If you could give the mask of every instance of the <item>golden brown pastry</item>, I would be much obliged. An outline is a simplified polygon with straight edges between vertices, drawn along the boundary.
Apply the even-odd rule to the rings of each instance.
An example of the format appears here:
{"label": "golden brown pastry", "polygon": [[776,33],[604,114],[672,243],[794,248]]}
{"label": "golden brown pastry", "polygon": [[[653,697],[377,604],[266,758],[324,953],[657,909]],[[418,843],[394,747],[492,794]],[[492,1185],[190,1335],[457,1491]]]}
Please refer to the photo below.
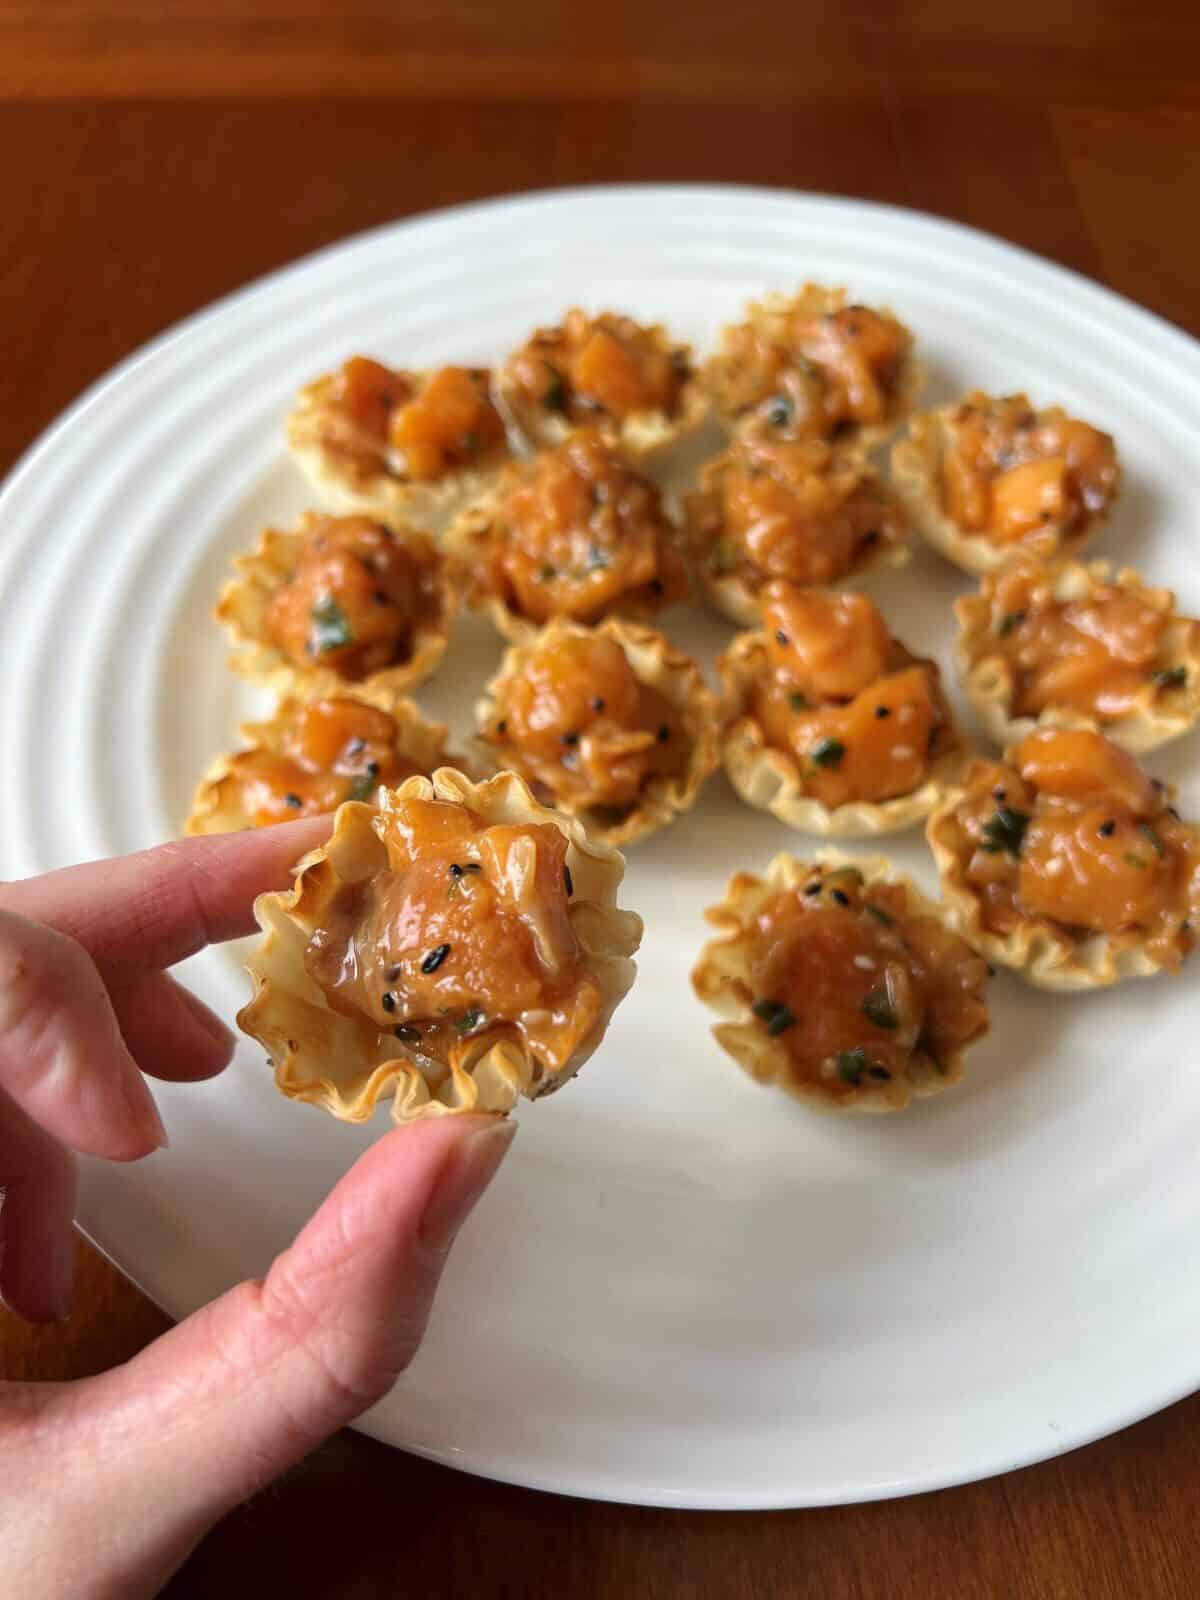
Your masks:
{"label": "golden brown pastry", "polygon": [[913,335],[889,311],[846,302],[846,291],[807,283],[794,297],[775,293],[747,307],[745,322],[724,329],[719,348],[704,371],[717,410],[729,425],[747,419],[770,426],[777,437],[792,439],[853,439],[864,450],[884,439],[911,411],[924,379],[912,353]]}
{"label": "golden brown pastry", "polygon": [[265,936],[249,961],[256,991],[238,1023],[268,1050],[282,1094],[319,1105],[343,1120],[366,1121],[381,1098],[392,1096],[395,1122],[467,1111],[508,1112],[521,1094],[535,1098],[562,1086],[599,1044],[613,1011],[633,981],[641,919],[615,905],[624,865],[618,852],[588,839],[579,823],[538,805],[518,777],[505,772],[478,786],[450,768],[429,779],[416,777],[380,795],[380,804],[347,803],[337,812],[332,839],[300,862],[292,891],[260,896],[255,909]]}
{"label": "golden brown pastry", "polygon": [[726,1020],[713,1029],[718,1042],[757,1082],[776,1085],[812,1108],[849,1112],[883,1112],[903,1109],[913,1098],[934,1095],[962,1078],[965,1050],[988,1031],[987,966],[948,925],[944,911],[881,857],[851,859],[829,850],[810,863],[785,854],[772,860],[763,878],[740,872],[732,878],[724,901],[706,914],[720,935],[706,945],[692,978],[698,996]]}
{"label": "golden brown pastry", "polygon": [[1193,946],[1195,921],[1200,912],[1200,828],[1179,819],[1164,785],[1148,776],[1131,756],[1092,729],[1037,729],[1007,752],[1004,762],[976,760],[928,822],[927,836],[940,872],[946,900],[964,937],[993,962],[1012,968],[1038,988],[1086,991],[1162,971],[1177,971]]}
{"label": "golden brown pastry", "polygon": [[1120,469],[1112,436],[1069,416],[1058,406],[1036,411],[1023,393],[997,398],[976,390],[960,402],[918,416],[892,452],[893,481],[917,530],[952,563],[973,574],[995,571],[1028,556],[1039,560],[1076,553],[1096,530],[1112,506],[1120,487]]}
{"label": "golden brown pastry", "polygon": [[529,641],[510,648],[477,708],[480,733],[496,763],[522,774],[539,797],[583,821],[591,838],[624,845],[661,828],[693,805],[702,783],[718,763],[718,706],[695,663],[659,633],[640,625],[610,618],[593,629],[557,618]]}
{"label": "golden brown pastry", "polygon": [[592,316],[574,307],[557,326],[540,328],[499,368],[497,390],[520,431],[537,446],[559,445],[576,426],[595,425],[611,435],[631,459],[642,459],[671,445],[703,423],[709,406],[688,346],[672,341],[660,325],[644,325],[612,311]]}
{"label": "golden brown pastry", "polygon": [[460,515],[447,533],[447,550],[475,605],[486,609],[500,631],[513,640],[527,637],[556,615],[591,623],[611,614],[645,616],[687,596],[686,570],[657,487],[634,468],[600,430],[591,427],[574,432],[562,444],[506,469],[496,489]]}
{"label": "golden brown pastry", "polygon": [[757,622],[763,586],[777,579],[805,585],[852,585],[874,573],[905,564],[909,558],[907,519],[901,505],[860,454],[832,448],[822,441],[777,439],[768,432],[739,431],[727,450],[707,464],[701,474],[699,490],[684,497],[689,550],[702,588],[714,607],[744,626]]}
{"label": "golden brown pastry", "polygon": [[441,554],[426,536],[410,528],[393,528],[368,517],[308,513],[294,530],[266,529],[254,551],[236,560],[237,575],[223,589],[216,613],[243,648],[230,660],[236,671],[285,693],[308,699],[365,683],[397,692],[416,684],[433,673],[445,650],[457,605]]}
{"label": "golden brown pastry", "polygon": [[955,603],[960,630],[955,653],[968,695],[988,732],[1002,746],[1020,738],[1039,725],[1094,726],[1127,750],[1145,751],[1187,732],[1200,714],[1200,622],[1178,615],[1172,591],[1148,587],[1130,567],[1113,574],[1108,563],[1062,561],[1046,566],[1029,562],[983,577],[978,592]]}
{"label": "golden brown pastry", "polygon": [[493,395],[490,371],[451,365],[427,373],[394,369],[368,357],[354,356],[336,372],[317,379],[302,390],[286,425],[293,457],[331,510],[361,512],[390,521],[402,519],[428,520],[482,489],[511,453],[506,427]]}
{"label": "golden brown pastry", "polygon": [[809,590],[774,582],[763,591],[762,629],[737,636],[721,660],[728,720],[723,739],[723,758],[729,779],[744,801],[803,831],[834,837],[876,834],[907,827],[930,815],[961,763],[961,744],[933,661],[916,658],[891,635],[878,609],[862,594]]}
{"label": "golden brown pastry", "polygon": [[450,763],[446,748],[446,726],[427,721],[412,702],[386,690],[362,688],[309,701],[284,699],[270,719],[240,729],[249,746],[217,759],[197,789],[185,831],[191,834],[226,832],[331,812],[346,800],[375,800],[380,788],[394,788],[410,776],[425,775]]}

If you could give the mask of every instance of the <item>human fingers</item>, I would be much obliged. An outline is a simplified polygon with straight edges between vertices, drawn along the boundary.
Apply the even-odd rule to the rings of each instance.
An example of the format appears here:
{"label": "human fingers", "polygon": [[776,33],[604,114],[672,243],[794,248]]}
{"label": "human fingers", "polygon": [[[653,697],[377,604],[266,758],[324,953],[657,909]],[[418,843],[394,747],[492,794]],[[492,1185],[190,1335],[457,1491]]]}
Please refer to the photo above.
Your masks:
{"label": "human fingers", "polygon": [[261,1282],[244,1283],[167,1334],[123,1367],[69,1388],[41,1408],[38,1430],[46,1471],[54,1470],[60,1515],[70,1518],[70,1541],[20,1514],[26,1499],[35,1511],[45,1490],[28,1471],[9,1480],[0,1455],[0,1491],[15,1496],[17,1555],[49,1572],[60,1586],[46,1592],[73,1593],[84,1575],[93,1586],[115,1569],[122,1573],[124,1600],[151,1595],[218,1517],[372,1404],[390,1387],[416,1351],[450,1244],[502,1159],[515,1129],[495,1118],[474,1116],[423,1122],[390,1132],[359,1160]]}
{"label": "human fingers", "polygon": [[197,1081],[211,1077],[222,1071],[232,1058],[236,1043],[235,1035],[206,1005],[167,973],[153,970],[126,986],[109,991],[112,1004],[126,1045],[143,1072],[168,1081]]}
{"label": "human fingers", "polygon": [[254,932],[253,901],[258,893],[286,884],[295,861],[327,836],[331,821],[327,816],[223,835],[202,836],[175,841],[126,856],[76,866],[0,887],[0,906],[51,926],[77,940],[90,953],[105,981],[121,986],[147,970],[172,966],[206,945]]}
{"label": "human fingers", "polygon": [[118,1160],[136,1159],[165,1142],[165,1134],[151,1095],[124,1040],[105,987],[91,958],[76,942],[53,929],[0,910],[0,1087],[44,1131],[76,1151]]}
{"label": "human fingers", "polygon": [[46,1322],[66,1317],[69,1313],[73,1262],[72,1229],[77,1183],[75,1162],[69,1153],[30,1119],[9,1097],[0,1092],[0,1285],[0,1298],[13,1312],[31,1322]]}

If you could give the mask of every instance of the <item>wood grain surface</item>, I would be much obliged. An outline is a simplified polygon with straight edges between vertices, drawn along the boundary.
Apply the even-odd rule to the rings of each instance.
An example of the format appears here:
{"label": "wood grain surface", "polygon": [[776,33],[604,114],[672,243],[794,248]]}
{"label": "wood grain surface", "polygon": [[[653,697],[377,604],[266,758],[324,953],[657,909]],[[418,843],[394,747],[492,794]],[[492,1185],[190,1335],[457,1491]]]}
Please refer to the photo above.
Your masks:
{"label": "wood grain surface", "polygon": [[[636,179],[749,181],[886,199],[970,222],[1083,271],[1200,333],[1200,7],[1190,0],[1015,0],[1003,7],[960,0],[613,1],[606,7],[532,0],[495,4],[428,0],[140,0],[0,0],[0,300],[6,312],[0,466],[5,469],[86,383],[163,326],[266,270],[346,233],[443,204],[542,185]],[[600,1597],[879,1600],[1099,1600],[1200,1594],[1200,1398],[1192,1398],[1104,1443],[997,1480],[885,1505],[737,1516],[665,1512],[570,1501],[452,1473],[346,1433],[213,1532],[167,1590],[172,1600],[241,1592],[318,1596]],[[30,1331],[0,1311],[0,1368],[6,1377],[75,1378],[119,1362],[163,1330],[167,1321],[90,1249],[80,1244],[75,1316],[63,1326]]]}

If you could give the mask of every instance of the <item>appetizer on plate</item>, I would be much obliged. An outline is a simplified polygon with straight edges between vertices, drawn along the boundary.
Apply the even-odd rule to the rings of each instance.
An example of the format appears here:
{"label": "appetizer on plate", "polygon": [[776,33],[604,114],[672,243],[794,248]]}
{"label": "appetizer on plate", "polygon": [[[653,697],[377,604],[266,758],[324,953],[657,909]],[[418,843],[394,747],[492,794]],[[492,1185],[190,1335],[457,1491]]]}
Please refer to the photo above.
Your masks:
{"label": "appetizer on plate", "polygon": [[234,561],[238,575],[223,588],[216,614],[229,627],[241,649],[230,660],[237,672],[285,693],[311,699],[363,683],[398,692],[422,681],[435,670],[445,651],[457,605],[442,556],[428,538],[411,528],[394,528],[362,515],[338,516],[308,512],[294,530],[266,529],[253,552]]}
{"label": "appetizer on plate", "polygon": [[762,629],[737,636],[720,661],[728,718],[722,742],[726,772],[742,800],[803,831],[831,837],[877,834],[903,829],[928,816],[944,795],[961,763],[961,746],[934,661],[916,658],[892,635],[877,608],[863,594],[816,591],[774,582],[763,592]]}
{"label": "appetizer on plate", "polygon": [[482,738],[496,763],[521,774],[540,798],[584,822],[590,837],[623,845],[661,828],[694,804],[699,789],[718,761],[718,706],[697,665],[655,630],[612,618],[591,629],[559,618],[527,642],[511,646],[476,710]]}
{"label": "appetizer on plate", "polygon": [[382,792],[379,806],[350,802],[337,811],[330,841],[301,860],[292,890],[258,897],[255,910],[265,936],[248,962],[256,992],[237,1020],[269,1053],[280,1092],[354,1122],[369,1119],[380,1099],[391,1095],[395,1122],[466,1111],[508,1112],[522,1094],[535,1099],[569,1080],[600,1042],[616,1005],[632,984],[642,919],[615,905],[624,865],[617,851],[588,839],[580,823],[538,805],[518,776],[505,772],[478,786],[450,768]]}
{"label": "appetizer on plate", "polygon": [[909,560],[906,517],[899,501],[871,469],[861,454],[834,449],[820,440],[798,441],[774,438],[767,431],[743,432],[701,472],[700,489],[684,497],[688,547],[701,585],[710,603],[731,619],[748,626],[757,622],[762,587],[775,578],[808,585],[849,585],[877,571],[902,565]]}
{"label": "appetizer on plate", "polygon": [[1047,566],[1029,562],[983,577],[978,593],[955,602],[960,629],[955,655],[967,692],[987,731],[1001,746],[1017,740],[1039,725],[1094,726],[1128,750],[1145,751],[1187,732],[1200,714],[1200,622],[1178,615],[1171,590],[1147,587],[1133,569],[1123,568],[1114,576],[1108,563],[1063,561]]}
{"label": "appetizer on plate", "polygon": [[662,326],[641,324],[629,317],[606,311],[593,317],[574,307],[556,327],[540,328],[498,370],[496,385],[510,416],[524,436],[539,446],[560,444],[575,426],[595,424],[610,432],[631,458],[642,459],[674,443],[702,424],[709,405],[688,346],[671,340]]}
{"label": "appetizer on plate", "polygon": [[995,398],[976,390],[960,402],[914,417],[906,438],[893,446],[892,477],[916,527],[935,548],[961,569],[978,575],[997,570],[1028,556],[1039,560],[1076,553],[1096,530],[1112,506],[1120,487],[1120,469],[1112,437],[1056,407],[1035,410],[1024,393]]}
{"label": "appetizer on plate", "polygon": [[721,933],[705,946],[691,980],[700,999],[726,1019],[712,1030],[720,1045],[758,1082],[776,1085],[811,1107],[832,1111],[883,1112],[903,1109],[913,1098],[934,1095],[961,1079],[966,1049],[988,1031],[987,965],[949,925],[944,911],[882,857],[851,859],[829,851],[810,863],[783,854],[772,860],[763,878],[740,872],[731,879],[724,901],[705,915]]}
{"label": "appetizer on plate", "polygon": [[612,613],[643,615],[655,612],[687,596],[686,569],[657,487],[637,470],[598,428],[575,431],[561,445],[542,451],[532,460],[507,467],[495,489],[462,512],[447,532],[447,550],[474,604],[487,610],[499,630],[513,641],[529,636],[554,616],[592,623]]}
{"label": "appetizer on plate", "polygon": [[865,449],[887,436],[911,412],[924,378],[913,357],[913,334],[888,311],[846,302],[846,291],[807,283],[795,296],[772,294],[747,306],[745,322],[723,329],[718,352],[710,358],[704,374],[718,412],[729,425],[750,415],[790,439],[852,437]]}
{"label": "appetizer on plate", "polygon": [[1200,827],[1181,821],[1163,784],[1148,777],[1131,756],[1093,729],[1037,729],[1008,751],[1003,761],[975,760],[927,823],[927,836],[941,875],[945,897],[964,936],[991,961],[1012,968],[1037,987],[1059,990],[1088,990],[1163,971],[1177,971],[1193,946],[1200,907]]}
{"label": "appetizer on plate", "polygon": [[335,373],[322,376],[302,389],[286,424],[292,456],[332,510],[365,512],[382,518],[430,519],[460,499],[479,491],[511,453],[505,423],[495,403],[489,370],[450,365],[430,372],[401,371],[364,356],[354,356]]}
{"label": "appetizer on plate", "polygon": [[197,789],[185,830],[190,834],[226,832],[331,812],[346,800],[375,800],[381,787],[392,788],[413,775],[428,775],[451,760],[446,751],[446,726],[427,721],[412,702],[386,690],[365,688],[309,701],[285,699],[267,721],[242,726],[247,748],[217,758]]}

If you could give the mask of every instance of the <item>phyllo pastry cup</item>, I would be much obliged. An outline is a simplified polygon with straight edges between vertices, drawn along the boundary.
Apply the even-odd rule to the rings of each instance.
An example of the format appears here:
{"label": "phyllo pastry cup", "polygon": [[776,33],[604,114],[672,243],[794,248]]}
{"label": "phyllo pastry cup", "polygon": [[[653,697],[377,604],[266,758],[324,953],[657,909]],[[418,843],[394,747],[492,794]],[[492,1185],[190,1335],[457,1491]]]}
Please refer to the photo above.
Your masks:
{"label": "phyllo pastry cup", "polygon": [[1130,755],[1092,729],[1039,728],[1005,753],[1004,761],[974,760],[927,822],[927,836],[955,926],[990,962],[1010,968],[1037,988],[1084,993],[1128,979],[1178,971],[1193,947],[1200,908],[1200,827],[1179,819],[1165,785],[1145,774]]}
{"label": "phyllo pastry cup", "polygon": [[978,592],[954,603],[960,630],[955,647],[956,662],[970,700],[987,732],[1001,746],[1017,741],[1038,726],[1094,727],[1127,750],[1142,753],[1188,732],[1200,715],[1200,621],[1178,615],[1171,590],[1147,586],[1132,568],[1121,568],[1114,576],[1109,563],[1062,561],[1047,565],[1027,563],[982,578]]}
{"label": "phyllo pastry cup", "polygon": [[481,492],[513,450],[487,369],[448,367],[426,372],[392,369],[367,357],[353,357],[338,371],[320,377],[301,390],[285,425],[291,454],[326,506],[338,512],[362,512],[389,521],[435,523],[468,498]]}
{"label": "phyllo pastry cup", "polygon": [[887,439],[912,411],[924,384],[924,371],[913,355],[913,334],[888,310],[847,303],[846,290],[807,283],[794,296],[775,292],[747,305],[744,322],[724,328],[718,349],[705,366],[705,379],[717,412],[729,427],[752,418],[785,427],[790,438],[840,439],[868,450]]}
{"label": "phyllo pastry cup", "polygon": [[850,857],[825,849],[813,862],[779,854],[761,878],[741,871],[731,879],[724,900],[705,914],[720,934],[705,946],[691,979],[698,997],[725,1019],[712,1030],[719,1044],[756,1082],[776,1086],[813,1109],[853,1113],[901,1111],[914,1099],[935,1095],[962,1079],[966,1050],[988,1031],[987,966],[950,927],[944,910],[881,856]]}
{"label": "phyllo pastry cup", "polygon": [[561,445],[542,450],[530,460],[508,466],[494,488],[460,513],[447,531],[444,546],[458,585],[505,637],[515,642],[529,638],[556,615],[591,624],[613,614],[646,619],[687,597],[688,579],[678,531],[665,509],[660,491],[599,428],[589,426],[570,433]]}
{"label": "phyllo pastry cup", "polygon": [[507,1113],[522,1095],[536,1099],[566,1083],[599,1045],[613,1012],[633,981],[642,919],[615,904],[624,866],[617,851],[588,839],[580,823],[538,804],[519,778],[506,772],[477,785],[452,769],[440,769],[431,779],[415,778],[382,795],[379,807],[350,802],[338,809],[330,841],[301,860],[292,890],[260,896],[254,910],[265,935],[249,961],[255,995],[237,1020],[268,1052],[283,1095],[321,1106],[339,1119],[362,1122],[389,1096],[396,1123],[469,1111]]}
{"label": "phyllo pastry cup", "polygon": [[1023,394],[996,398],[975,390],[963,400],[916,416],[891,452],[892,480],[916,529],[939,552],[962,570],[981,576],[1025,559],[1043,560],[1076,554],[1101,526],[1120,490],[1121,471],[1110,436],[1054,407],[1036,410]]}
{"label": "phyllo pastry cup", "polygon": [[190,834],[223,833],[332,811],[347,800],[372,800],[381,787],[393,787],[413,775],[430,776],[438,767],[460,763],[446,751],[447,727],[426,719],[414,703],[387,689],[362,686],[333,697],[306,701],[285,698],[267,720],[241,725],[244,748],[216,757],[197,789],[184,830]]}
{"label": "phyllo pastry cup", "polygon": [[911,558],[907,517],[897,497],[877,475],[861,451],[836,448],[818,440],[793,441],[771,437],[771,430],[741,428],[727,449],[702,467],[698,488],[683,496],[686,543],[698,582],[711,606],[743,627],[758,622],[763,588],[774,581],[853,588],[881,572],[904,566]]}
{"label": "phyllo pastry cup", "polygon": [[458,606],[457,594],[440,551],[427,537],[412,528],[390,526],[362,516],[338,516],[309,512],[291,529],[266,528],[253,551],[234,559],[236,576],[224,586],[215,612],[239,646],[229,661],[236,672],[285,696],[311,698],[366,686],[401,693],[430,677],[444,656]]}
{"label": "phyllo pastry cup", "polygon": [[662,325],[644,325],[617,313],[603,312],[593,316],[573,307],[558,325],[538,329],[497,371],[496,388],[517,430],[536,447],[559,445],[577,425],[594,425],[611,435],[631,459],[644,460],[666,450],[697,430],[705,422],[710,405],[688,345],[672,340]]}
{"label": "phyllo pastry cup", "polygon": [[952,784],[963,762],[963,749],[934,661],[915,657],[889,633],[880,614],[863,595],[800,590],[774,584],[766,592],[763,628],[737,635],[718,663],[724,685],[723,763],[732,786],[748,805],[768,812],[796,830],[834,839],[879,835],[907,828],[929,816]]}
{"label": "phyllo pastry cup", "polygon": [[582,822],[590,837],[614,845],[625,845],[661,829],[693,806],[703,783],[719,762],[719,707],[697,664],[655,630],[612,617],[593,628],[556,618],[529,641],[511,647],[476,707],[482,744],[495,763],[521,774],[541,798]]}

